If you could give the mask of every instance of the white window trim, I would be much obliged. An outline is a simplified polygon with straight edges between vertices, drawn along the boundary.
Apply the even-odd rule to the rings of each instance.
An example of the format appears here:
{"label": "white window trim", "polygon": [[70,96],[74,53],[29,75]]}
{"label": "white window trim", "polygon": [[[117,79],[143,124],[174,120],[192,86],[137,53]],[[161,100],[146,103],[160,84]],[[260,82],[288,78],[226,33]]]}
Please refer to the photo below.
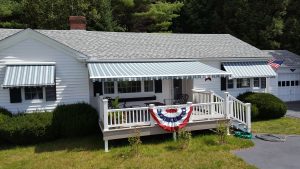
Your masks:
{"label": "white window trim", "polygon": [[[19,103],[35,104],[45,103],[48,102],[46,103],[56,102],[56,100],[50,101],[46,101],[46,88],[45,86],[41,86],[42,88],[43,93],[43,97],[44,98],[40,99],[26,100],[25,97],[25,87],[21,87],[21,96],[22,102]],[[56,95],[57,98],[57,92],[55,93]]]}
{"label": "white window trim", "polygon": [[151,91],[145,91],[145,84],[144,86],[145,82],[144,84],[145,81],[142,81],[142,92],[147,93],[154,93],[155,91],[155,87],[154,80],[150,80],[148,81],[152,81],[153,90]]}
{"label": "white window trim", "polygon": [[[245,79],[250,79],[250,86],[248,87],[244,87],[238,88],[237,85],[238,87],[237,83],[237,79],[233,79],[233,88],[228,88],[228,79],[226,79],[226,85],[227,91],[245,90],[263,90],[267,88],[268,84],[268,80],[266,78],[266,88],[261,88],[261,83],[262,85],[261,80],[263,78],[259,77],[258,76],[259,80],[259,87],[254,87],[254,79],[255,77],[251,78],[247,78]],[[242,79],[244,78],[240,78],[238,79]]]}
{"label": "white window trim", "polygon": [[102,82],[102,86],[103,96],[107,97],[111,97],[113,98],[118,96],[123,98],[124,96],[124,98],[141,97],[141,95],[146,96],[144,97],[150,96],[148,97],[156,95],[155,91],[154,80],[153,81],[153,91],[147,92],[145,92],[144,87],[144,81],[141,81],[141,92],[127,93],[119,93],[118,90],[118,81],[114,81],[114,93],[112,94],[108,94],[104,93],[104,82]]}
{"label": "white window trim", "polygon": [[46,99],[45,94],[46,96],[46,91],[45,87],[42,87],[43,93],[43,99],[39,99],[27,100],[25,98],[25,87],[23,87],[21,88],[21,92],[22,102],[20,103],[41,103],[46,102]]}

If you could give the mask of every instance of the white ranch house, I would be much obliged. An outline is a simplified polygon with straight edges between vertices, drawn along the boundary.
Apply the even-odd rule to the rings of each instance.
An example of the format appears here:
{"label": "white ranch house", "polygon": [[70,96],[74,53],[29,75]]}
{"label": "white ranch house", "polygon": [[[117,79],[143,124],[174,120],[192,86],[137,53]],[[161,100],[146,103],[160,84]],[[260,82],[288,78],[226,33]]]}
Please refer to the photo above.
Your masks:
{"label": "white ranch house", "polygon": [[[180,34],[158,33],[136,33],[100,32],[81,30],[64,30],[0,29],[0,105],[15,113],[41,110],[50,111],[60,104],[68,104],[80,102],[85,102],[90,104],[99,111],[99,122],[108,151],[108,140],[123,138],[133,135],[134,127],[139,127],[142,135],[160,134],[165,132],[156,125],[149,114],[149,107],[157,106],[161,108],[178,107],[189,105],[194,109],[187,127],[188,130],[197,130],[215,128],[218,120],[227,120],[234,119],[248,126],[248,130],[251,131],[250,104],[240,102],[234,97],[247,91],[266,92],[277,94],[277,75],[267,63],[271,57],[264,52],[228,34]],[[113,109],[108,99],[114,99],[119,96],[120,105],[119,109]]]}

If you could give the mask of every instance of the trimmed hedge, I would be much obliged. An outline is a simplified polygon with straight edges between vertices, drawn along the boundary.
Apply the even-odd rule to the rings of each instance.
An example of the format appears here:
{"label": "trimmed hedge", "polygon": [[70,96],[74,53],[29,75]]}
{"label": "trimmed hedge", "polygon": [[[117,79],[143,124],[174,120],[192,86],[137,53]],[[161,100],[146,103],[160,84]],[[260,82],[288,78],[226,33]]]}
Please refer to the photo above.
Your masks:
{"label": "trimmed hedge", "polygon": [[30,144],[48,141],[63,137],[70,137],[81,136],[90,134],[95,133],[98,129],[98,118],[96,110],[89,105],[84,103],[76,103],[78,104],[62,105],[56,107],[53,112],[43,112],[25,113],[12,116],[10,112],[4,109],[0,108],[0,140],[3,140],[8,143],[17,144]]}
{"label": "trimmed hedge", "polygon": [[92,107],[88,104],[84,103],[79,103],[75,104],[65,105],[60,105],[55,108],[53,112],[53,122],[54,128],[58,129],[57,130],[56,135],[59,137],[67,137],[82,136],[94,133],[98,130],[98,118],[97,111]]}
{"label": "trimmed hedge", "polygon": [[52,140],[55,138],[54,134],[54,130],[52,126],[52,120],[53,114],[50,112],[34,112],[36,113],[26,114],[22,114],[14,116],[11,117],[6,119],[6,121],[0,124],[0,137],[6,142],[16,144],[28,144],[41,142],[45,141]]}
{"label": "trimmed hedge", "polygon": [[268,93],[259,93],[247,92],[245,93],[240,95],[236,98],[244,102],[251,103],[251,116],[253,120],[262,120],[278,118],[282,117],[286,114],[287,108],[287,107],[284,102],[280,100],[280,99],[273,95]]}

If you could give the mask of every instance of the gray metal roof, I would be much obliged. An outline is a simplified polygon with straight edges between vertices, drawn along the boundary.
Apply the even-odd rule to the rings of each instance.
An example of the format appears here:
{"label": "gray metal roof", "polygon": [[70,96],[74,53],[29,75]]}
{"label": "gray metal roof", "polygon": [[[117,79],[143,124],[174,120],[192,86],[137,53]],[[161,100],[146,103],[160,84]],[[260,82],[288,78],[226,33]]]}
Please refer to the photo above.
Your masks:
{"label": "gray metal roof", "polygon": [[[141,33],[119,32],[84,31],[80,30],[35,30],[75,50],[80,52],[89,57],[90,60],[102,61],[104,59],[112,60],[125,59],[172,59],[191,59],[214,58],[264,58],[268,57],[260,50],[228,34],[184,34],[162,33]],[[0,40],[22,30],[4,29],[0,29]]]}
{"label": "gray metal roof", "polygon": [[53,65],[7,65],[5,75],[4,81],[2,87],[18,87],[23,86],[21,87],[28,86],[49,86],[55,85],[55,66]]}
{"label": "gray metal roof", "polygon": [[272,68],[272,67],[265,62],[226,62],[222,63],[226,71],[232,73],[232,78],[240,78],[259,77],[276,77],[276,73]]}
{"label": "gray metal roof", "polygon": [[278,60],[283,60],[283,64],[287,66],[295,66],[299,67],[300,65],[300,56],[287,50],[263,50],[263,52],[264,52],[270,56]]}
{"label": "gray metal roof", "polygon": [[145,62],[127,63],[123,62],[121,63],[88,63],[88,67],[90,78],[96,81],[127,81],[125,80],[132,81],[147,80],[170,79],[181,79],[198,78],[202,78],[210,76],[211,77],[229,76],[232,74],[212,67],[199,62]]}

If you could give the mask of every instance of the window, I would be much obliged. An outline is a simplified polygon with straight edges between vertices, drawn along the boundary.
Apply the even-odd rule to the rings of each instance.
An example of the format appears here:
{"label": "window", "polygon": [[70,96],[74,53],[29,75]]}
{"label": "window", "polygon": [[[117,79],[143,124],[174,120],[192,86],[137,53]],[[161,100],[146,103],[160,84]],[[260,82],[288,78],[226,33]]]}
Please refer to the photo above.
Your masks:
{"label": "window", "polygon": [[286,86],[290,86],[290,81],[286,81]]}
{"label": "window", "polygon": [[154,88],[153,81],[144,81],[144,91],[147,92],[153,92]]}
{"label": "window", "polygon": [[25,90],[25,100],[32,100],[39,99],[43,99],[43,88],[41,87],[26,87]]}
{"label": "window", "polygon": [[124,81],[122,82],[118,82],[118,92],[121,93],[136,93],[141,92],[141,81]]}
{"label": "window", "polygon": [[295,86],[299,86],[299,80],[298,80],[296,81],[295,82]]}
{"label": "window", "polygon": [[10,103],[21,103],[22,101],[21,92],[21,88],[11,88],[9,89],[10,97]]}
{"label": "window", "polygon": [[45,88],[46,94],[46,101],[55,101],[56,99],[56,86],[49,86]]}
{"label": "window", "polygon": [[261,78],[261,88],[264,89],[266,88],[266,78]]}
{"label": "window", "polygon": [[162,80],[155,80],[155,93],[162,93]]}
{"label": "window", "polygon": [[226,83],[226,77],[221,77],[221,91],[223,91],[227,89],[226,86],[227,86]]}
{"label": "window", "polygon": [[114,82],[104,82],[104,93],[107,94],[114,94]]}
{"label": "window", "polygon": [[97,82],[93,82],[94,96],[96,96],[96,94],[103,95],[102,84],[102,82],[95,81]]}
{"label": "window", "polygon": [[259,80],[259,78],[254,78],[253,85],[255,87],[260,87]]}
{"label": "window", "polygon": [[227,88],[230,89],[234,88],[234,83],[233,79],[228,79],[227,84]]}
{"label": "window", "polygon": [[281,87],[281,81],[278,81],[278,87]]}
{"label": "window", "polygon": [[285,81],[282,81],[282,87],[285,87]]}
{"label": "window", "polygon": [[237,88],[245,88],[250,87],[250,79],[246,78],[241,78],[243,79],[237,79]]}
{"label": "window", "polygon": [[295,81],[291,81],[291,86],[295,86]]}

